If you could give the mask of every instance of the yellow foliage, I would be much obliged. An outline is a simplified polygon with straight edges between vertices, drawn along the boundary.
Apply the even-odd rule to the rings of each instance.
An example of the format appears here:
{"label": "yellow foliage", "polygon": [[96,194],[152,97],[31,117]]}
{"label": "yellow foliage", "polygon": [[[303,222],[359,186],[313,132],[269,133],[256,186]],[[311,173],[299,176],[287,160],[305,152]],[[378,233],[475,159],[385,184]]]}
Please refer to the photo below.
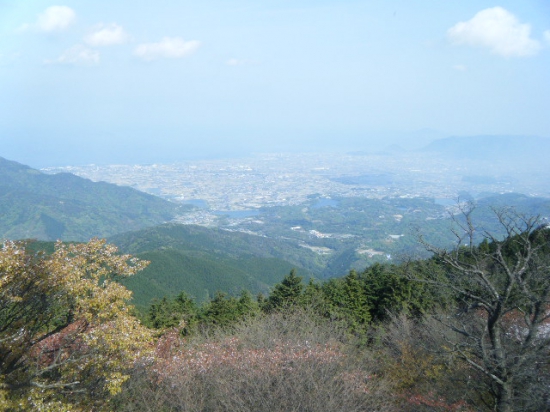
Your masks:
{"label": "yellow foliage", "polygon": [[137,273],[149,263],[126,255],[119,255],[115,246],[107,244],[104,240],[92,239],[89,243],[65,245],[59,242],[51,256],[29,256],[22,243],[6,242],[0,252],[0,324],[6,324],[0,331],[0,407],[18,410],[90,410],[90,405],[94,405],[94,409],[108,408],[105,403],[108,395],[117,393],[126,379],[125,371],[135,359],[150,350],[152,337],[148,329],[144,327],[131,314],[131,292],[115,280]]}
{"label": "yellow foliage", "polygon": [[436,361],[433,355],[414,347],[408,342],[399,342],[398,347],[399,351],[399,355],[389,361],[385,374],[394,384],[397,389],[401,390],[408,389],[423,382],[435,380],[443,374],[445,370],[445,365]]}

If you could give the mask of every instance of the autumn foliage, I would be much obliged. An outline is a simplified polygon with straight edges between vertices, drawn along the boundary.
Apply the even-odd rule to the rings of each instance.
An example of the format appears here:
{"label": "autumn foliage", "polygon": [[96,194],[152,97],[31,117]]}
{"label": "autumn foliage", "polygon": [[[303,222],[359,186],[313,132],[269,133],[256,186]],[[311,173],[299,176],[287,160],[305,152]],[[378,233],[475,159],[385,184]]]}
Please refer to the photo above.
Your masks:
{"label": "autumn foliage", "polygon": [[229,330],[220,330],[208,336],[184,337],[172,330],[159,340],[155,355],[144,362],[135,372],[121,398],[121,411],[152,410],[209,411],[365,411],[391,411],[389,387],[372,375],[374,358],[365,357],[366,352],[355,350],[344,330],[303,309],[295,308],[291,311],[279,312],[246,319]]}
{"label": "autumn foliage", "polygon": [[[509,235],[503,240],[491,238],[477,247],[460,237],[455,251],[433,249],[432,259],[406,262],[401,265],[378,265],[322,283],[310,281],[306,286],[293,270],[265,298],[243,291],[238,297],[219,292],[209,301],[199,304],[185,292],[154,302],[144,318],[150,328],[141,325],[130,303],[132,293],[117,281],[144,268],[148,263],[118,252],[116,248],[97,238],[83,244],[57,244],[53,254],[30,253],[23,242],[5,242],[0,251],[0,409],[11,411],[267,411],[311,411],[319,412],[358,411],[401,412],[534,411],[550,410],[550,325],[550,229],[536,226],[536,219],[523,220],[519,215],[499,215]],[[457,235],[475,230],[468,219]]]}
{"label": "autumn foliage", "polygon": [[108,395],[117,393],[128,376],[127,371],[137,357],[144,354],[150,348],[151,334],[132,314],[129,302],[132,293],[116,281],[120,277],[130,276],[147,264],[124,254],[119,256],[115,247],[95,238],[86,244],[57,244],[55,252],[49,256],[28,254],[23,243],[5,242],[0,253],[0,405],[7,410],[109,410]]}

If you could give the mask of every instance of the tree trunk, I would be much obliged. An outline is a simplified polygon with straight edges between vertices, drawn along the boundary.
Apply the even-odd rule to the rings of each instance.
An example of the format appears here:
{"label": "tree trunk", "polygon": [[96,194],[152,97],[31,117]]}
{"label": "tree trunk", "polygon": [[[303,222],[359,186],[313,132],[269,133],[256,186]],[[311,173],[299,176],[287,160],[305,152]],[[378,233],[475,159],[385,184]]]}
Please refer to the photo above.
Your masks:
{"label": "tree trunk", "polygon": [[499,385],[497,393],[496,399],[495,412],[513,412],[512,397],[512,389],[513,385],[509,382],[504,382],[504,385]]}

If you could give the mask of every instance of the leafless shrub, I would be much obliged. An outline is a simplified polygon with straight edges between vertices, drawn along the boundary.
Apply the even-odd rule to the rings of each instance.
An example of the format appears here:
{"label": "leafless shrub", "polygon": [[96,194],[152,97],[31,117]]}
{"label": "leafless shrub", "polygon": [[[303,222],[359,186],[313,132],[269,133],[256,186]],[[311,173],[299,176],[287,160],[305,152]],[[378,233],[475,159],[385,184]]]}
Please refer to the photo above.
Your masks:
{"label": "leafless shrub", "polygon": [[292,313],[279,313],[249,320],[237,326],[231,334],[221,332],[202,339],[183,342],[174,335],[165,337],[155,358],[137,369],[133,379],[128,385],[120,406],[123,411],[147,410],[186,411],[318,411],[374,411],[389,412],[393,410],[391,388],[380,378],[372,374],[372,360],[365,351],[360,352],[347,342],[345,331],[306,312],[296,311]]}
{"label": "leafless shrub", "polygon": [[392,315],[386,323],[380,326],[373,339],[374,344],[371,350],[375,352],[378,360],[376,374],[393,388],[395,401],[400,411],[407,412],[434,411],[451,412],[483,410],[477,407],[473,409],[471,405],[483,405],[479,398],[474,398],[475,394],[468,385],[468,379],[475,379],[477,372],[472,370],[469,366],[451,353],[447,345],[447,339],[456,338],[455,333],[444,327],[432,316],[413,319],[402,313],[398,315]]}
{"label": "leafless shrub", "polygon": [[477,380],[481,398],[487,393],[494,410],[501,412],[550,410],[550,386],[548,355],[550,351],[550,336],[546,333],[550,319],[550,239],[548,228],[536,217],[525,216],[512,209],[495,209],[494,213],[505,236],[503,238],[482,230],[485,241],[475,248],[473,244],[476,233],[480,231],[472,221],[472,206],[463,208],[461,219],[456,218],[456,248],[450,252],[425,243],[426,248],[432,252],[445,268],[445,275],[427,272],[421,279],[412,273],[411,278],[452,292],[460,302],[453,314],[437,317],[441,324],[456,333],[455,337],[447,340],[447,346],[454,355],[468,364],[481,378]]}

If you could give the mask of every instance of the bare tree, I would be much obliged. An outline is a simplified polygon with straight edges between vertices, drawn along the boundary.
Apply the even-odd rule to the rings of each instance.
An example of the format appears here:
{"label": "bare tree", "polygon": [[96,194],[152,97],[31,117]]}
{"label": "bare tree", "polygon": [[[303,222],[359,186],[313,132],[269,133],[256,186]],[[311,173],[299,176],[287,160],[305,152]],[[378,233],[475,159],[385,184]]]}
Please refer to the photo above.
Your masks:
{"label": "bare tree", "polygon": [[448,291],[455,297],[457,304],[452,314],[438,317],[439,321],[454,332],[446,335],[446,348],[485,378],[476,383],[483,393],[480,399],[485,399],[493,410],[501,412],[550,410],[549,396],[550,392],[549,360],[550,338],[549,310],[550,290],[550,231],[537,217],[527,217],[510,209],[494,211],[503,231],[501,237],[481,230],[484,240],[480,245],[474,247],[474,240],[478,234],[472,218],[472,207],[462,207],[461,218],[455,219],[456,247],[451,251],[440,249],[424,242],[425,247],[433,253],[440,269],[421,272],[411,269],[409,276],[414,280],[432,284]]}

